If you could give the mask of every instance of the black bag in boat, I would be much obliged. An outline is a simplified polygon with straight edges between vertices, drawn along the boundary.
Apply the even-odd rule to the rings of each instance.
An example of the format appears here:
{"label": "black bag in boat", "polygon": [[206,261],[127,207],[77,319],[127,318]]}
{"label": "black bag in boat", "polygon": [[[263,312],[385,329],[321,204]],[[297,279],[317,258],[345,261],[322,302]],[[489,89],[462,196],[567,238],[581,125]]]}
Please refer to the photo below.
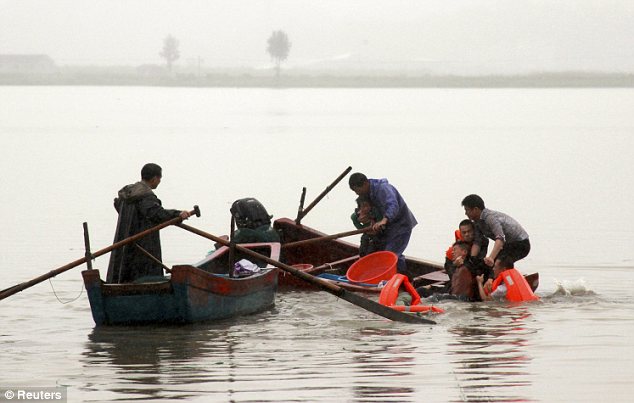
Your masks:
{"label": "black bag in boat", "polygon": [[270,225],[271,221],[272,215],[269,215],[264,206],[255,198],[244,198],[234,201],[230,209],[230,212],[235,219],[236,225],[239,228],[244,228],[255,229],[264,225]]}

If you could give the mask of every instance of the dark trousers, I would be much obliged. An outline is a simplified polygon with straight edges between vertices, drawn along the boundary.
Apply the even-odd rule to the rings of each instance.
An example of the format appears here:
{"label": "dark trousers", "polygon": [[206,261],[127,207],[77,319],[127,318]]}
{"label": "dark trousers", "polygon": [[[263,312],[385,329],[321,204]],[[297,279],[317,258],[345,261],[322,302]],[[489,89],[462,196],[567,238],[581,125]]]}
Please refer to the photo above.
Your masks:
{"label": "dark trousers", "polygon": [[529,254],[531,246],[528,238],[524,240],[515,242],[508,242],[504,244],[503,248],[500,252],[496,258],[496,260],[508,259],[513,263],[524,258]]}
{"label": "dark trousers", "polygon": [[407,246],[410,240],[411,232],[395,235],[387,233],[386,240],[385,249],[394,253],[398,256],[397,271],[404,274],[409,275],[406,271],[406,263],[404,258],[403,253]]}

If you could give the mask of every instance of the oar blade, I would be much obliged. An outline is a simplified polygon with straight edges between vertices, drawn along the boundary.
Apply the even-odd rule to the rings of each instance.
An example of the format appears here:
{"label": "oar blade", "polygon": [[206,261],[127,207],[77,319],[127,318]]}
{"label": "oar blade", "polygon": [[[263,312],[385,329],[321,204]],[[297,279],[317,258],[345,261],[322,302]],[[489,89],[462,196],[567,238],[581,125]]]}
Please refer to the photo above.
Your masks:
{"label": "oar blade", "polygon": [[378,315],[391,320],[400,322],[418,324],[436,324],[435,321],[412,314],[401,312],[388,307],[349,291],[345,290],[337,296],[351,303]]}

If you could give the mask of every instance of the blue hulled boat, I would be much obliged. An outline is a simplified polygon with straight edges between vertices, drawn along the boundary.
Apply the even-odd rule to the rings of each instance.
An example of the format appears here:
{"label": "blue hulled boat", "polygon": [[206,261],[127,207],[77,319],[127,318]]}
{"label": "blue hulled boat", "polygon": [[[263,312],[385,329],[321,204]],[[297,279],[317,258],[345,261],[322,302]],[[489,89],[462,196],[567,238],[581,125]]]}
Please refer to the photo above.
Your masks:
{"label": "blue hulled boat", "polygon": [[[258,272],[246,277],[232,277],[229,272],[229,247],[221,247],[204,259],[194,265],[180,265],[172,267],[170,276],[144,279],[134,283],[118,284],[111,284],[101,281],[99,270],[86,270],[82,272],[94,320],[97,325],[155,324],[156,323],[189,323],[217,320],[256,313],[273,306],[277,289],[278,269],[261,262],[250,260],[261,268]],[[260,243],[240,245],[277,260],[279,259],[280,243]],[[243,258],[237,251],[232,260],[237,261]]]}

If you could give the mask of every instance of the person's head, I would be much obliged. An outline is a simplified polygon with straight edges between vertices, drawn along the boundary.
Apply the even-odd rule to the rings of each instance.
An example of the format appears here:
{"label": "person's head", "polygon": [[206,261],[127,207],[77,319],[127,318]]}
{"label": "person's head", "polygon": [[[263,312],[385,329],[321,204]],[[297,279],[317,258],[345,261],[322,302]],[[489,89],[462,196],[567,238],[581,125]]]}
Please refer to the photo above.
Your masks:
{"label": "person's head", "polygon": [[494,274],[496,278],[503,272],[508,269],[514,268],[514,263],[511,259],[507,257],[502,257],[504,258],[496,259],[493,270]]}
{"label": "person's head", "polygon": [[364,174],[358,172],[351,175],[349,179],[349,185],[350,189],[354,191],[358,195],[360,196],[369,194],[369,182],[367,178]]}
{"label": "person's head", "polygon": [[475,227],[473,222],[469,219],[465,219],[460,222],[459,226],[459,230],[463,241],[467,243],[472,243],[475,238]]}
{"label": "person's head", "polygon": [[485,208],[484,200],[479,196],[475,194],[472,194],[465,197],[462,201],[462,206],[464,207],[465,213],[470,220],[479,220],[482,212]]}
{"label": "person's head", "polygon": [[144,165],[141,171],[141,179],[149,185],[152,189],[156,189],[161,182],[162,174],[162,168],[158,165],[154,163],[149,163]]}
{"label": "person's head", "polygon": [[469,253],[469,245],[465,242],[461,240],[454,242],[452,249],[453,249],[453,259],[455,259],[459,257],[465,258]]}
{"label": "person's head", "polygon": [[359,213],[364,214],[368,214],[372,208],[372,205],[370,200],[369,197],[365,196],[359,196],[356,200]]}

